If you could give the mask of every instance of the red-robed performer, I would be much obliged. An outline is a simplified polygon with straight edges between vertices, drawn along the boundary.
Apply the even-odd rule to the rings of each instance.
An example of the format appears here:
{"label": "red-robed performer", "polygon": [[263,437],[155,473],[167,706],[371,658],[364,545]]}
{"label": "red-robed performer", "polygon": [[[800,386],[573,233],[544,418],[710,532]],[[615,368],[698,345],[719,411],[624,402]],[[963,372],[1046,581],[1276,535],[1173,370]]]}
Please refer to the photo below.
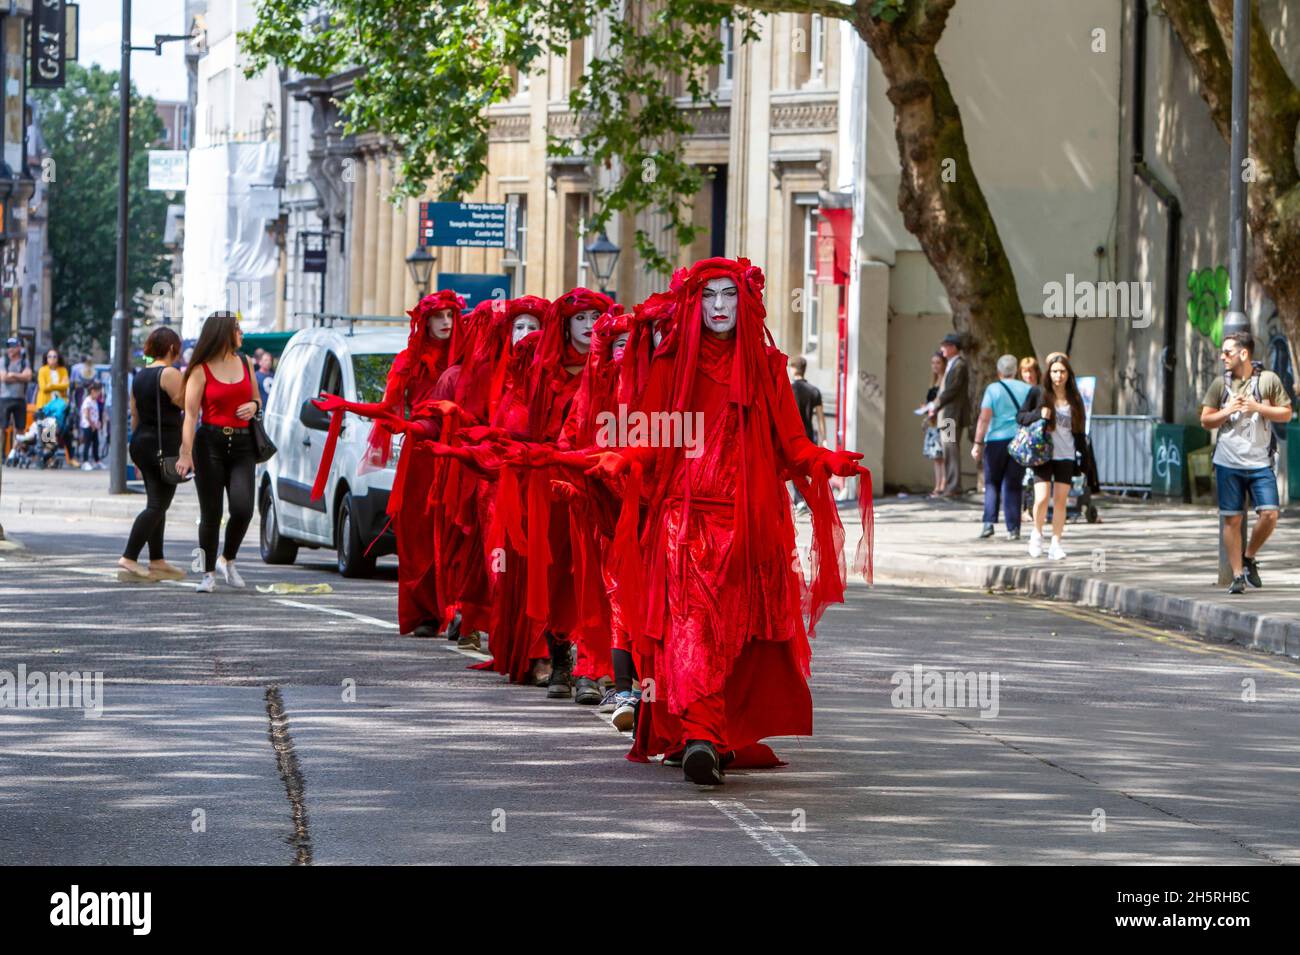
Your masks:
{"label": "red-robed performer", "polygon": [[[434,388],[447,366],[453,333],[461,319],[465,300],[452,290],[439,290],[424,297],[408,314],[411,321],[407,347],[397,355],[389,373],[383,400],[377,403],[348,402],[338,396],[326,395],[316,404],[333,415],[325,449],[312,494],[313,501],[322,497],[345,410],[374,420],[367,463],[380,468],[388,461],[394,432],[384,418],[406,419],[418,407],[433,417],[438,412],[430,406]],[[441,616],[435,587],[436,546],[426,509],[438,457],[418,445],[400,455],[387,510],[396,533],[398,557],[398,619],[400,632],[430,638],[437,633]]]}
{"label": "red-robed performer", "polygon": [[[610,599],[614,584],[607,564],[607,549],[614,532],[618,504],[602,483],[578,473],[551,482],[568,504],[573,573],[578,619],[572,635],[576,650],[573,673],[578,691],[574,702],[591,705],[599,702],[606,711],[617,709],[614,690],[604,698],[588,689],[598,687],[598,680],[613,673],[612,631],[620,624]],[[616,435],[619,416],[618,391],[622,358],[628,341],[630,318],[616,305],[596,322],[582,379],[556,444],[563,457],[564,452],[611,446],[611,433]]]}
{"label": "red-robed performer", "polygon": [[[522,682],[540,653],[550,656],[551,670],[547,683],[550,698],[569,698],[574,687],[569,636],[578,622],[571,558],[568,502],[553,492],[550,483],[555,474],[549,466],[508,467],[500,470],[496,523],[490,544],[503,550],[491,643],[495,668]],[[612,306],[612,300],[600,293],[578,287],[556,299],[544,315],[540,335],[522,340],[516,362],[532,349],[532,360],[525,370],[516,368],[516,381],[498,409],[494,424],[514,439],[534,446],[555,444],[581,381],[595,320]],[[599,702],[601,694],[594,681],[584,681],[578,692]]]}
{"label": "red-robed performer", "polygon": [[[812,703],[808,685],[811,631],[827,603],[844,598],[843,535],[829,487],[828,475],[862,475],[869,504],[869,475],[856,464],[859,454],[821,449],[806,439],[785,371],[787,359],[776,349],[764,324],[763,273],[746,260],[707,259],[674,276],[676,325],[654,356],[641,412],[668,412],[678,440],[645,440],[619,452],[605,452],[592,472],[617,482],[628,475],[630,464],[643,470],[649,510],[641,543],[645,566],[644,616],[633,622],[649,682],[631,758],[680,758],[687,779],[703,786],[722,783],[724,765],[778,765],[774,753],[757,742],[767,737],[812,734]],[[796,548],[786,480],[794,478],[813,510],[812,582],[805,586]],[[868,570],[870,542],[866,539],[858,557],[863,571]],[[627,549],[622,535],[615,547]]]}
{"label": "red-robed performer", "polygon": [[[449,638],[462,632],[461,644],[481,648],[481,632],[492,630],[494,560],[485,546],[485,535],[491,524],[491,505],[496,493],[495,476],[454,458],[441,459],[431,498],[438,556],[437,589]],[[435,434],[421,428],[420,438],[433,436],[452,446],[461,445],[460,430],[488,425],[510,384],[508,372],[513,344],[541,327],[541,317],[551,303],[533,295],[505,301],[495,300],[482,303],[467,317],[464,347],[453,346],[453,360],[433,392],[445,417]]]}

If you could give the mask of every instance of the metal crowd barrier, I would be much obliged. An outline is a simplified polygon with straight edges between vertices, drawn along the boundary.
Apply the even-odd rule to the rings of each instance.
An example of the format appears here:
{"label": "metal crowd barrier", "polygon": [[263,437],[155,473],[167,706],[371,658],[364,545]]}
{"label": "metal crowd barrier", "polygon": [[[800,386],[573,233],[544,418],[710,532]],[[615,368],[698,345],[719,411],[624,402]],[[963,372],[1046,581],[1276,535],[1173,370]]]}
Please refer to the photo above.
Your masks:
{"label": "metal crowd barrier", "polygon": [[1137,415],[1091,415],[1090,438],[1098,472],[1099,485],[1103,490],[1124,493],[1149,494],[1151,489],[1153,430],[1159,418]]}

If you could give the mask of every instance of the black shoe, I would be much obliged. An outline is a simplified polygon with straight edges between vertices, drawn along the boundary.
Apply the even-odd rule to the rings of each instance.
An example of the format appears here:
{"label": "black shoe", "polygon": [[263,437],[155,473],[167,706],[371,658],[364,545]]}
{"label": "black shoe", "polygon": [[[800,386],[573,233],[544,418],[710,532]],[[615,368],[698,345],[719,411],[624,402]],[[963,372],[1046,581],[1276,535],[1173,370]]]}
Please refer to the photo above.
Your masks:
{"label": "black shoe", "polygon": [[579,677],[576,681],[576,689],[573,702],[583,705],[596,705],[602,701],[603,695],[597,681],[587,677]]}
{"label": "black shoe", "polygon": [[1021,539],[1021,532],[1019,528],[1013,531],[1007,531],[1005,539],[1008,541],[1017,541]]}
{"label": "black shoe", "polygon": [[573,683],[571,671],[557,667],[553,669],[551,676],[547,685],[547,697],[553,699],[566,699],[571,696]]}
{"label": "black shoe", "polygon": [[1239,576],[1234,577],[1228,589],[1228,594],[1243,594],[1246,590],[1246,577],[1244,574]]}
{"label": "black shoe", "polygon": [[461,634],[461,613],[457,610],[445,633],[446,639],[458,641]]}
{"label": "black shoe", "polygon": [[432,623],[426,622],[416,626],[412,632],[413,637],[426,639],[434,637],[437,632],[436,625]]}
{"label": "black shoe", "polygon": [[705,786],[722,785],[724,781],[719,754],[713,744],[707,741],[694,740],[688,742],[682,761],[685,778],[698,785]]}
{"label": "black shoe", "polygon": [[1262,588],[1262,582],[1259,574],[1257,560],[1256,558],[1245,557],[1243,560],[1244,571],[1244,575],[1248,583],[1255,588]]}
{"label": "black shoe", "polygon": [[985,539],[993,537],[995,530],[993,524],[984,524],[981,532],[979,535],[979,539]]}

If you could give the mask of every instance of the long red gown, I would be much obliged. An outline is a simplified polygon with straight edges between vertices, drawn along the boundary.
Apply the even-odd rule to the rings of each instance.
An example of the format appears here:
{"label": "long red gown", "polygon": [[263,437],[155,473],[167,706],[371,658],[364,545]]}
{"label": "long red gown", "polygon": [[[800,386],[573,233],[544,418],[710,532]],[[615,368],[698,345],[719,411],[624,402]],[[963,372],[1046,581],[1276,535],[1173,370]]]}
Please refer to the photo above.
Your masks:
{"label": "long red gown", "polygon": [[[453,314],[453,337],[460,322],[464,300],[452,290],[440,290],[425,296],[409,314],[411,321],[407,348],[397,355],[388,376],[384,398],[379,403],[341,403],[334,415],[313,494],[313,500],[322,496],[344,410],[376,419],[370,437],[371,463],[382,467],[389,458],[393,431],[383,422],[385,417],[408,419],[412,410],[431,399],[440,376],[446,369],[451,339],[437,339],[427,332],[427,321],[437,310],[450,309]],[[427,513],[427,503],[437,470],[438,457],[415,441],[400,455],[387,508],[396,536],[398,563],[398,622],[401,633],[409,633],[422,624],[437,626],[440,616],[436,586],[436,548]]]}
{"label": "long red gown", "polygon": [[[838,458],[807,440],[785,372],[786,358],[772,345],[763,325],[762,276],[747,261],[712,259],[675,278],[678,300],[676,335],[653,360],[641,411],[694,415],[700,442],[693,447],[633,447],[624,455],[645,469],[650,507],[643,540],[647,587],[643,615],[635,624],[648,684],[631,759],[678,751],[689,740],[708,740],[721,752],[750,751],[763,737],[812,733],[812,706],[809,688],[810,632],[827,599],[843,598],[843,570],[824,549],[839,524],[826,485],[827,465]],[[811,591],[803,586],[785,478],[813,478],[817,548]],[[726,340],[701,328],[699,296],[705,281],[717,277],[734,278],[740,292],[736,333]]]}

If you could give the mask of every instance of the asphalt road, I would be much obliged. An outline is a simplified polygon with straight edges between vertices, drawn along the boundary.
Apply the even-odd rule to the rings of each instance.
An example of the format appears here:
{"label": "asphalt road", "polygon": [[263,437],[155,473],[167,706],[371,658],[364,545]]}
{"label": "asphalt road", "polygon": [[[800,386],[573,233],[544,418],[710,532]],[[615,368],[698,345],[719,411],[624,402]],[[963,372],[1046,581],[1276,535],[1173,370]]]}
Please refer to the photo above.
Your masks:
{"label": "asphalt road", "polygon": [[[586,863],[1263,863],[1300,862],[1300,814],[1295,813],[1300,665],[1077,609],[1006,596],[887,583],[853,588],[847,605],[829,610],[813,651],[814,737],[774,741],[787,768],[728,774],[726,786],[705,791],[682,781],[679,770],[625,761],[628,740],[592,711],[466,668],[473,661],[444,642],[399,637],[395,627],[395,568],[389,559],[372,582],[339,579],[329,553],[306,551],[296,568],[263,567],[251,541],[240,558],[251,590],[197,595],[185,584],[121,585],[112,578],[125,522],[6,518],[5,529],[29,549],[0,551],[0,672],[103,671],[103,715],[90,719],[79,709],[0,709],[0,864]],[[917,666],[997,676],[996,709],[897,706],[895,678]],[[261,594],[251,586],[329,583],[329,594]],[[181,524],[168,532],[173,561],[188,553],[194,530]]]}

